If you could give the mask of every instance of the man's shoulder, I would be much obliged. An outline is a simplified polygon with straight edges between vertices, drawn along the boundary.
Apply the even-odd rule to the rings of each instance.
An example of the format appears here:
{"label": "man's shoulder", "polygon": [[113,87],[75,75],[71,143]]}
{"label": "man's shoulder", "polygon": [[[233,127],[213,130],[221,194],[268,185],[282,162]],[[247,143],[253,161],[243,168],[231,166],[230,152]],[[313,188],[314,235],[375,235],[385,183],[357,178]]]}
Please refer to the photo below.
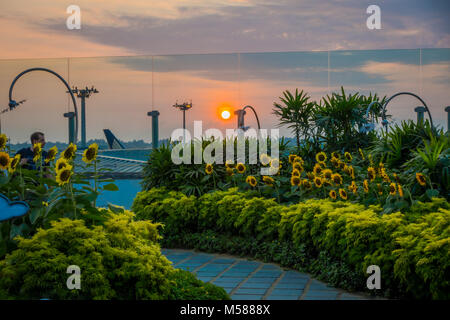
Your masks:
{"label": "man's shoulder", "polygon": [[25,147],[27,148],[23,148],[17,151],[16,154],[20,154],[22,155],[32,153],[32,152],[29,147]]}

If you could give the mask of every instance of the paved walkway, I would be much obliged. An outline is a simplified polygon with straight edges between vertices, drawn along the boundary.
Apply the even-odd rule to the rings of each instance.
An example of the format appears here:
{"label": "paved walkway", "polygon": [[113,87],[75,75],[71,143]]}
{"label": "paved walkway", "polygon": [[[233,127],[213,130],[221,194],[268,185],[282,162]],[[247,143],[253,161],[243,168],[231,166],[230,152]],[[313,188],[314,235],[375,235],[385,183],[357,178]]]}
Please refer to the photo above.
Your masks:
{"label": "paved walkway", "polygon": [[372,299],[372,297],[361,294],[349,293],[342,290],[330,287],[324,283],[314,279],[307,274],[288,269],[284,269],[275,264],[258,262],[221,254],[208,254],[190,250],[172,249],[162,249],[162,253],[173,263],[174,267],[190,271],[197,275],[197,278],[205,282],[210,282],[218,286],[223,287],[233,300],[351,300]]}

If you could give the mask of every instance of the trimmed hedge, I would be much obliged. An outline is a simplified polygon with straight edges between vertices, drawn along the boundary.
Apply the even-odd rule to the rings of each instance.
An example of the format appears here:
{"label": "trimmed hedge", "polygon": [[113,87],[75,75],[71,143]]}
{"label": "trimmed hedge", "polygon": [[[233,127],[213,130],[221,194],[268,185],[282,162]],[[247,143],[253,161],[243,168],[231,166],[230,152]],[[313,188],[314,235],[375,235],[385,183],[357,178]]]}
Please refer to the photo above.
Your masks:
{"label": "trimmed hedge", "polygon": [[365,288],[368,275],[365,271],[369,265],[380,265],[382,286],[381,294],[390,297],[425,299],[449,299],[450,263],[449,255],[450,243],[450,206],[446,200],[435,198],[429,203],[417,203],[406,213],[397,212],[382,215],[380,206],[365,207],[361,204],[327,200],[312,200],[288,206],[279,205],[274,200],[254,197],[247,193],[238,192],[236,188],[207,194],[198,198],[160,188],[141,192],[136,196],[133,207],[137,219],[148,219],[164,223],[162,244],[168,247],[179,246],[253,256],[311,273],[332,284],[343,288],[374,293]]}
{"label": "trimmed hedge", "polygon": [[[52,222],[50,229],[41,229],[30,239],[18,237],[18,249],[7,255],[0,263],[0,299],[38,299],[42,298],[59,299],[123,299],[127,300],[142,299],[230,299],[224,289],[201,281],[188,271],[174,269],[168,259],[161,254],[160,247],[157,241],[160,237],[157,230],[160,225],[145,221],[134,221],[134,214],[128,211],[117,214],[111,213],[107,221],[101,226],[87,227],[83,220],[71,220],[66,218]],[[65,271],[69,265],[78,265],[81,271],[81,290],[69,290],[65,284],[69,275]]]}

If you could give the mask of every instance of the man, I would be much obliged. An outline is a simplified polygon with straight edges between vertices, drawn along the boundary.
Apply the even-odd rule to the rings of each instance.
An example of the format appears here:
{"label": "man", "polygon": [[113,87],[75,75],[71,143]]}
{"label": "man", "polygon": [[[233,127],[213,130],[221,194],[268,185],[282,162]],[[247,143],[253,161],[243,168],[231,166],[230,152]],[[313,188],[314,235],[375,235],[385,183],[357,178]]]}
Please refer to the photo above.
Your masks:
{"label": "man", "polygon": [[[37,143],[41,143],[41,145],[42,149],[44,148],[45,144],[45,138],[43,133],[41,132],[36,132],[32,134],[30,138],[31,142],[31,147],[28,148],[24,148],[20,150],[15,154],[21,154],[21,160],[20,164],[21,164],[23,168],[31,170],[36,170],[38,169],[38,165],[40,162],[36,163],[33,161],[34,155],[33,150],[33,146]],[[43,150],[41,156],[44,160],[45,159],[47,155],[46,151]],[[43,165],[45,165],[44,161],[42,161]]]}

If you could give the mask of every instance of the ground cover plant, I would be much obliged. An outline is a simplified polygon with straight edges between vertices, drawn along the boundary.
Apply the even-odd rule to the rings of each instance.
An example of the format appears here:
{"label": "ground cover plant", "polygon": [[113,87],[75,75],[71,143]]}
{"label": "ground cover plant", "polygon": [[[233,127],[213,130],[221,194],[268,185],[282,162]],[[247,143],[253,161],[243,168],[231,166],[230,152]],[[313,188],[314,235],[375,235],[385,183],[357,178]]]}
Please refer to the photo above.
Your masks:
{"label": "ground cover plant", "polygon": [[[148,299],[230,299],[222,288],[200,281],[192,274],[186,271],[174,269],[169,261],[161,254],[158,231],[160,225],[142,221],[135,222],[133,213],[112,205],[108,209],[96,207],[96,199],[103,190],[119,190],[111,180],[102,178],[102,171],[98,170],[97,145],[93,144],[83,152],[82,169],[90,175],[75,172],[76,145],[70,144],[56,161],[57,147],[50,148],[47,158],[43,159],[41,145],[34,145],[34,161],[38,167],[37,171],[25,170],[20,164],[20,156],[11,157],[6,145],[7,137],[0,134],[0,192],[13,201],[27,201],[31,211],[24,216],[0,222],[0,299]],[[78,265],[81,270],[81,290],[69,290],[66,285],[67,275],[66,270],[69,265]],[[110,182],[100,187],[100,182]]]}
{"label": "ground cover plant", "polygon": [[311,273],[333,285],[350,290],[366,291],[366,270],[369,265],[380,265],[382,277],[382,294],[388,297],[426,299],[450,299],[448,290],[449,282],[448,274],[450,266],[449,252],[450,246],[450,205],[444,198],[434,198],[428,202],[417,202],[407,210],[382,214],[383,210],[380,205],[366,205],[330,199],[326,200],[311,199],[293,205],[281,205],[272,199],[256,197],[250,192],[239,192],[237,188],[205,194],[199,197],[185,195],[180,192],[169,192],[164,188],[155,188],[138,194],[132,207],[138,219],[162,222],[164,226],[162,244],[166,247],[196,248],[207,251],[244,255],[278,263]]}

